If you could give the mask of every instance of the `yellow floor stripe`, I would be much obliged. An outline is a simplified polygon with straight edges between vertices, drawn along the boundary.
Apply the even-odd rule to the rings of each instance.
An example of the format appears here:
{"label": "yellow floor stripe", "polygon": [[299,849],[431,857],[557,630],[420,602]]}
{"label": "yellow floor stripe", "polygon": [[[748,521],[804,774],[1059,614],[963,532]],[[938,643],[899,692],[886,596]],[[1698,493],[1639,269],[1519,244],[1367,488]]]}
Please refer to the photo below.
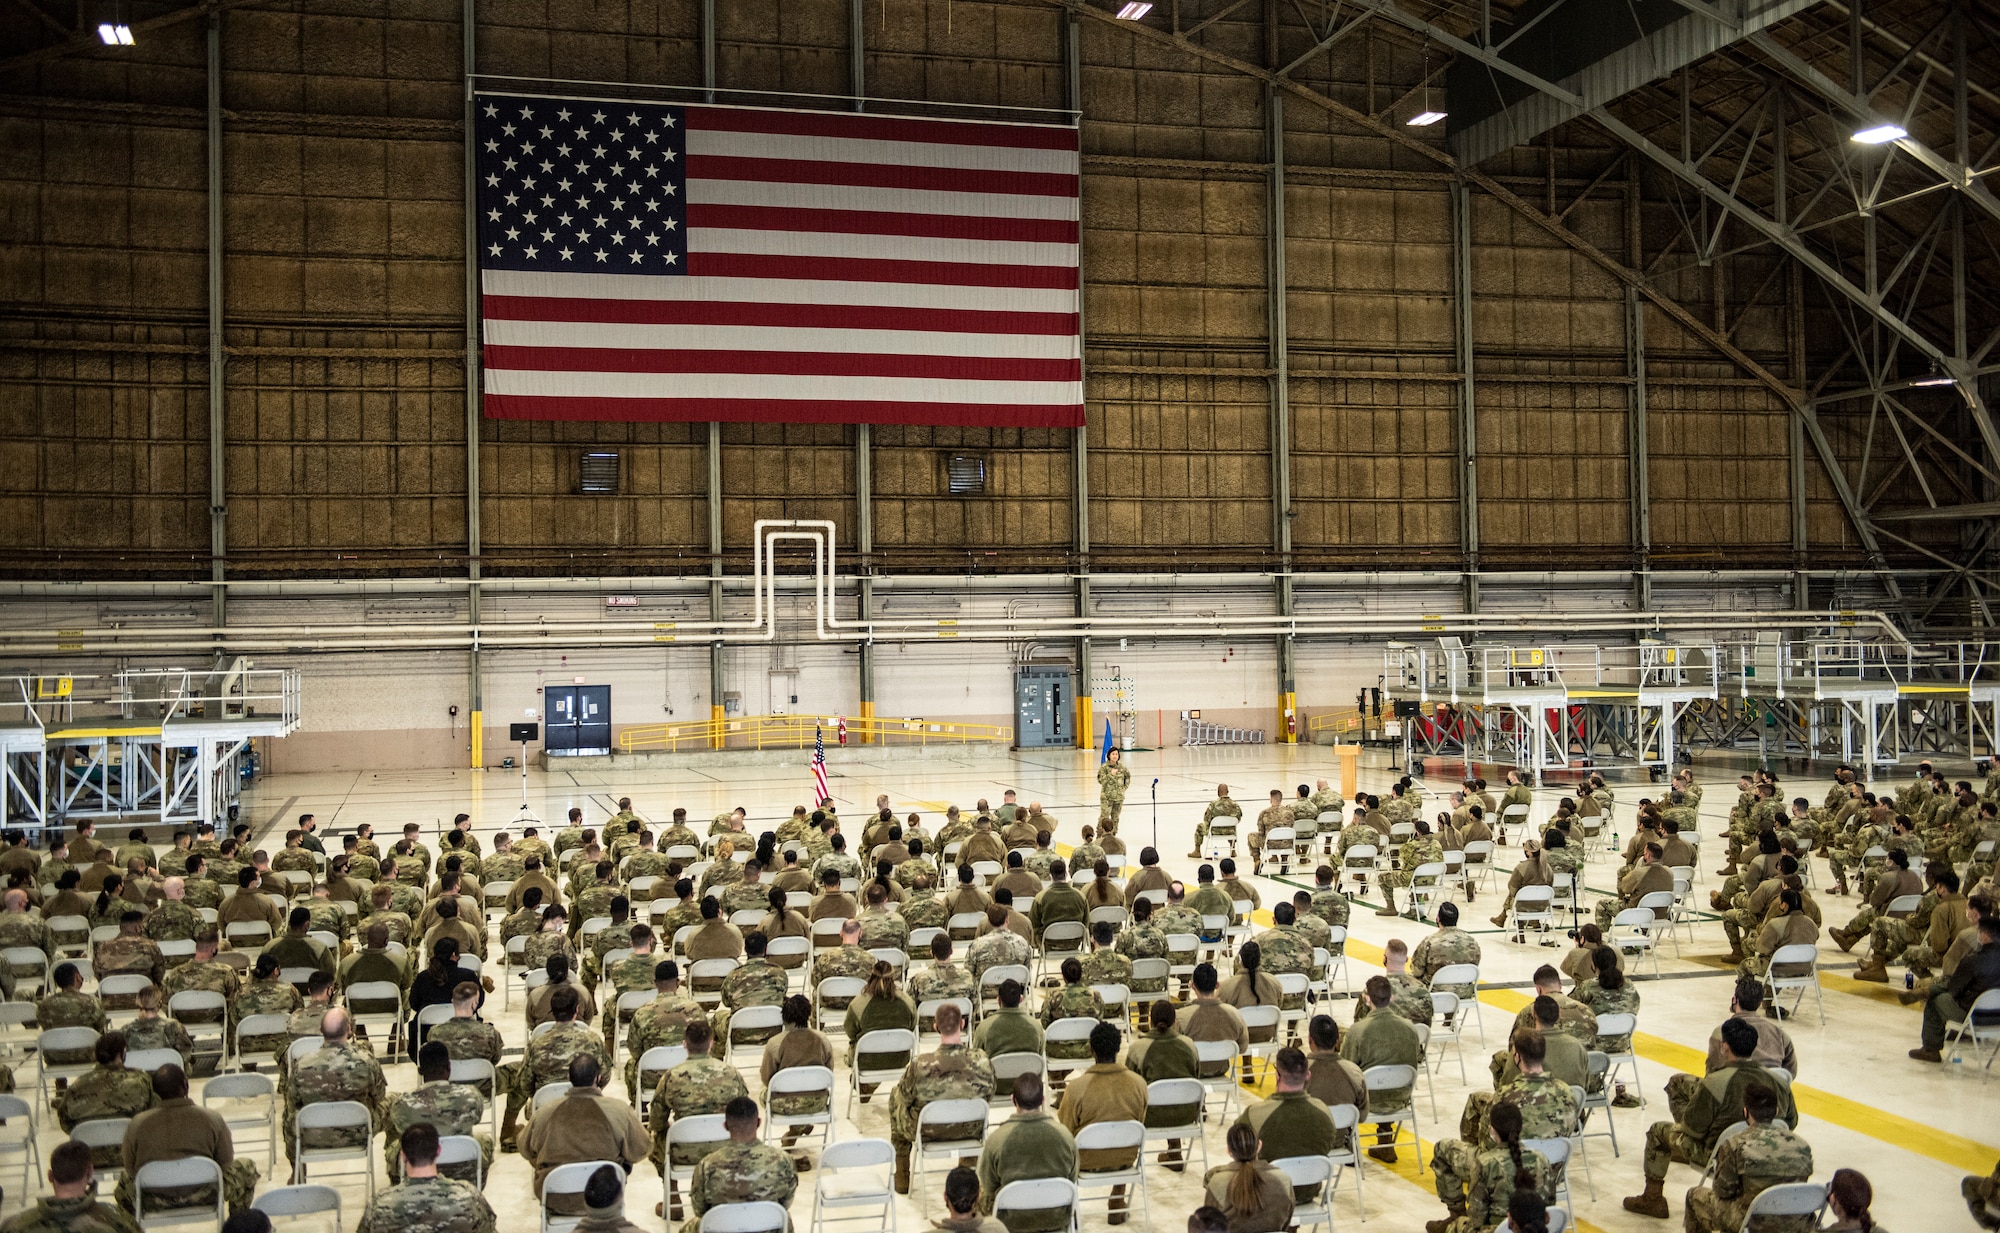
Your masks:
{"label": "yellow floor stripe", "polygon": [[[1975,1174],[1990,1172],[1998,1148],[1802,1084],[1793,1084],[1793,1096],[1801,1113]],[[1705,1073],[1706,1052],[1641,1032],[1634,1035],[1635,1052],[1648,1061],[1697,1076]],[[1480,991],[1480,1001],[1515,1014],[1532,1000],[1522,991],[1497,989]],[[1346,949],[1348,956],[1380,967],[1383,961],[1382,949],[1350,937]],[[1822,982],[1839,981],[1860,986],[1872,996],[1883,987],[1822,974]]]}

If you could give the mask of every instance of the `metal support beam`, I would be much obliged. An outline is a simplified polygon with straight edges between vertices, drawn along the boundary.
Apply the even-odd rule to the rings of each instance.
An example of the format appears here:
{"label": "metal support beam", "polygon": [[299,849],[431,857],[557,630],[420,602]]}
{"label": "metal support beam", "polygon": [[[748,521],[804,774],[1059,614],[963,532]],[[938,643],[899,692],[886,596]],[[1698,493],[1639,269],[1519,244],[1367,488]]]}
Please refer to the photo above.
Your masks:
{"label": "metal support beam", "polygon": [[1474,374],[1471,199],[1469,187],[1463,178],[1455,178],[1450,186],[1451,246],[1454,311],[1454,340],[1459,374],[1457,435],[1464,612],[1478,612],[1480,604],[1479,583],[1480,528],[1478,510],[1476,401]]}
{"label": "metal support beam", "polygon": [[[711,620],[721,621],[724,615],[722,546],[723,542],[722,449],[722,431],[720,422],[710,422],[708,426],[707,465],[707,494],[710,564],[709,603]],[[724,716],[724,655],[722,642],[711,642],[709,654],[711,719],[718,724],[712,745],[721,749],[724,743],[719,725]]]}
{"label": "metal support beam", "polygon": [[[1090,571],[1091,540],[1088,434],[1087,423],[1072,430],[1072,483],[1073,547],[1076,558],[1074,614],[1080,617],[1091,616]],[[1073,11],[1062,15],[1067,105],[1074,115],[1081,145],[1082,111],[1082,88],[1081,27]],[[1077,674],[1074,690],[1076,706],[1075,738],[1079,747],[1089,747],[1093,698],[1091,690],[1091,647],[1088,635],[1077,637],[1075,651]],[[1079,293],[1078,306],[1080,357],[1088,350],[1083,311],[1083,299]],[[1088,416],[1087,358],[1079,365]]]}
{"label": "metal support beam", "polygon": [[[468,619],[476,628],[482,621],[481,435],[480,290],[477,235],[477,185],[474,135],[476,122],[473,84],[476,71],[476,0],[462,0],[463,108],[464,280],[464,372],[466,475],[465,491],[468,585]],[[474,770],[483,767],[483,666],[479,642],[475,637],[468,653],[468,700],[469,764]]]}
{"label": "metal support beam", "polygon": [[1776,222],[1744,203],[1733,191],[1706,178],[1693,160],[1673,155],[1599,105],[1586,109],[1578,94],[1510,61],[1494,51],[1469,43],[1446,29],[1400,8],[1393,0],[1353,0],[1357,5],[1447,46],[1459,54],[1528,85],[1541,94],[1592,119],[1610,133],[1702,194],[1704,198],[1770,243],[1775,244],[1868,314],[1872,324],[1896,334],[1922,355],[1955,377],[1990,455],[2000,458],[2000,432],[1978,390],[1977,382],[1961,374],[1958,362],[1893,310],[1876,291],[1855,286],[1845,274],[1809,247],[1792,227]]}
{"label": "metal support beam", "polygon": [[864,0],[849,0],[850,78],[850,89],[853,111],[865,111],[866,85],[866,56],[864,30]]}
{"label": "metal support beam", "polygon": [[207,19],[206,42],[207,66],[207,273],[209,356],[209,482],[211,537],[212,626],[227,625],[226,575],[227,523],[225,382],[226,364],[223,270],[223,173],[220,28],[221,14],[211,13]]}
{"label": "metal support beam", "polygon": [[[1870,100],[1846,89],[1778,42],[1766,31],[1750,35],[1746,42],[1782,72],[1843,111],[1861,128],[1899,121],[1900,117],[1888,117],[1875,110]],[[1972,168],[1932,149],[1914,137],[1905,137],[1892,144],[1914,161],[1932,171],[1991,219],[2000,220],[2000,196],[1996,196]]]}
{"label": "metal support beam", "polygon": [[714,91],[717,83],[716,64],[716,45],[717,41],[715,0],[701,0],[700,31],[702,74],[705,101],[712,104],[715,100]]}
{"label": "metal support beam", "polygon": [[[1633,600],[1636,610],[1647,611],[1652,607],[1652,586],[1650,516],[1650,468],[1647,367],[1645,344],[1645,305],[1637,286],[1628,283],[1625,287],[1626,364],[1631,383],[1628,393],[1628,494],[1631,542],[1636,560],[1633,581]],[[1639,178],[1636,160],[1629,157],[1625,160],[1624,215],[1627,263],[1635,269],[1644,267]]]}
{"label": "metal support beam", "polygon": [[[857,599],[857,619],[868,622],[873,616],[873,592],[872,447],[872,425],[863,423],[856,426],[855,469],[857,567],[860,571]],[[864,639],[857,644],[858,676],[858,695],[861,719],[871,719],[875,716],[874,659],[872,640]],[[873,736],[865,724],[861,743],[869,743]]]}
{"label": "metal support beam", "polygon": [[[1289,452],[1291,425],[1289,402],[1285,173],[1286,154],[1282,95],[1274,86],[1267,89],[1267,138],[1270,160],[1267,188],[1267,295],[1268,361],[1272,371],[1269,388],[1272,513],[1272,542],[1279,561],[1275,598],[1279,616],[1292,616],[1290,459]],[[1279,712],[1277,730],[1280,743],[1296,743],[1296,680],[1293,639],[1287,634],[1277,638]]]}
{"label": "metal support beam", "polygon": [[[1806,496],[1806,447],[1803,416],[1793,415],[1788,419],[1787,450],[1791,543],[1794,568],[1791,607],[1811,608],[1809,566],[1810,532]],[[1789,375],[1802,389],[1806,383],[1805,307],[1802,268],[1795,262],[1787,264],[1787,311],[1786,315]]]}

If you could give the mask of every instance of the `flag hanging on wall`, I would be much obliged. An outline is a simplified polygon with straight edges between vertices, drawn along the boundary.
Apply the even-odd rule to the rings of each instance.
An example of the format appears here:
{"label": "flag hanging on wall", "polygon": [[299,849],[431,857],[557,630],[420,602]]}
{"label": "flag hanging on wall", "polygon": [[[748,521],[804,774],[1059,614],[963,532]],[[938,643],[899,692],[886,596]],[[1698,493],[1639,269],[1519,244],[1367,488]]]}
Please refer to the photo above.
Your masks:
{"label": "flag hanging on wall", "polygon": [[508,419],[885,423],[1026,427],[1082,425],[1077,131],[1073,127],[751,108],[480,94],[475,129],[485,416]]}

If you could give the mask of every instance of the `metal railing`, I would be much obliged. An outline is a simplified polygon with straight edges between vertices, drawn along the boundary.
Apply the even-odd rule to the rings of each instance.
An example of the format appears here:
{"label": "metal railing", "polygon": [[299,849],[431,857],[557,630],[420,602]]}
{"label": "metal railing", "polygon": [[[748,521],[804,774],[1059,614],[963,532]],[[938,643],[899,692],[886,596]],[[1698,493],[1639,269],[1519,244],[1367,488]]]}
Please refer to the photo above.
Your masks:
{"label": "metal railing", "polygon": [[[817,732],[832,746],[836,745],[838,723],[819,716],[769,715],[669,724],[637,726],[622,730],[617,743],[623,752],[731,749],[800,749],[812,747]],[[940,721],[917,718],[898,719],[846,717],[844,723],[850,744],[921,746],[1011,742],[1014,734],[1011,726]]]}
{"label": "metal railing", "polygon": [[1366,718],[1358,708],[1349,707],[1331,709],[1310,715],[1307,725],[1308,736],[1316,736],[1325,730],[1359,739],[1364,733],[1366,728]]}
{"label": "metal railing", "polygon": [[1265,743],[1266,735],[1264,730],[1232,727],[1191,719],[1183,721],[1183,746],[1203,746]]}

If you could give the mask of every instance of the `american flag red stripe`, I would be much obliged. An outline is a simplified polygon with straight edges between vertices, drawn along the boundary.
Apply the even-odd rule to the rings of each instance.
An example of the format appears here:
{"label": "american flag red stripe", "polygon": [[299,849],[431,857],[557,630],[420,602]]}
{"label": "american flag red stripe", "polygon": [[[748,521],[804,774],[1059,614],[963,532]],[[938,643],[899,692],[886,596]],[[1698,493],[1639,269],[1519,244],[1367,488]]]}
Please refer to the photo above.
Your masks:
{"label": "american flag red stripe", "polygon": [[815,786],[815,807],[820,802],[830,798],[825,763],[825,748],[822,727],[816,723],[815,730],[815,746],[814,757],[811,765]]}
{"label": "american flag red stripe", "polygon": [[1082,419],[1077,132],[1072,127],[703,106],[693,107],[482,95],[478,125],[486,414],[494,418],[1078,426]]}

